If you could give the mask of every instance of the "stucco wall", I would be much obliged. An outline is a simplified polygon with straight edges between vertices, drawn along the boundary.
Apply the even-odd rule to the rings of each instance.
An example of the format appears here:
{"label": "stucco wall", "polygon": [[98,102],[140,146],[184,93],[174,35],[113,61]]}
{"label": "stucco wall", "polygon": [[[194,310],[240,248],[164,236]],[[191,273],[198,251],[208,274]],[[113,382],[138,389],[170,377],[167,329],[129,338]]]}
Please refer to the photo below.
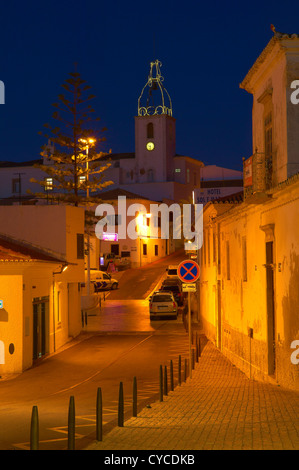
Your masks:
{"label": "stucco wall", "polygon": [[[298,311],[299,299],[298,287],[299,283],[299,182],[295,180],[291,183],[273,191],[273,196],[264,204],[243,204],[228,212],[226,216],[215,218],[213,224],[220,226],[220,247],[221,275],[217,273],[216,265],[202,264],[202,272],[200,302],[200,310],[203,326],[212,340],[216,342],[216,333],[220,321],[221,331],[221,350],[249,376],[273,381],[290,388],[299,388],[299,364],[291,363],[291,342],[299,339],[299,315]],[[268,346],[269,340],[267,310],[266,257],[266,244],[269,236],[272,240],[274,249],[273,260],[275,337],[275,374],[269,373],[268,360]],[[243,264],[242,238],[246,236],[247,254],[247,281],[243,278]],[[219,286],[221,286],[221,320],[218,319],[217,296]],[[230,280],[227,278],[227,241],[229,245]],[[269,226],[273,227],[272,239],[268,231]],[[212,260],[212,240],[210,239],[210,257]],[[221,282],[217,287],[216,279]]]}

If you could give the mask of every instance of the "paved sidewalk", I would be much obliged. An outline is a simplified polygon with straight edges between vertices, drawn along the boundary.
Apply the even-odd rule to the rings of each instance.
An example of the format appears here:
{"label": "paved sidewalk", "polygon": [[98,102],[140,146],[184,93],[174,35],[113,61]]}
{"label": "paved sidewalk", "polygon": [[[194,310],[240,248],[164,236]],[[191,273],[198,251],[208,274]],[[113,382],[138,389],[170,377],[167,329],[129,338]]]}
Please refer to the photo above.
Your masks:
{"label": "paved sidewalk", "polygon": [[89,450],[225,450],[261,449],[266,450],[299,450],[299,392],[286,390],[278,386],[249,379],[217,350],[208,340],[192,373],[192,378],[178,386],[164,398],[163,402],[157,401],[151,404],[151,408],[144,408],[135,418],[131,418],[124,423],[124,427],[117,427],[104,436],[101,442],[96,441],[84,449]]}

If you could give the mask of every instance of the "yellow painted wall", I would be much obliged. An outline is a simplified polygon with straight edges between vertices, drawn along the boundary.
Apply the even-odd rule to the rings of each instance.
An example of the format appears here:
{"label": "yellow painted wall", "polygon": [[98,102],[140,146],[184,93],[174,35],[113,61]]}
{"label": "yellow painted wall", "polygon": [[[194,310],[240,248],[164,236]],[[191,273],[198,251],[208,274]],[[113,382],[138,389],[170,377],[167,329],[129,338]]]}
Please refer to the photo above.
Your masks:
{"label": "yellow painted wall", "polygon": [[[212,252],[212,231],[219,223],[221,274],[218,274],[218,256],[216,264],[202,263],[200,302],[200,314],[205,331],[211,339],[217,343],[217,328],[221,327],[221,350],[249,376],[274,381],[291,388],[299,388],[299,365],[292,364],[290,357],[293,351],[290,346],[293,340],[299,340],[299,288],[299,182],[295,177],[289,184],[285,184],[274,190],[271,198],[263,204],[242,204],[215,218],[210,229],[210,248]],[[274,270],[275,352],[276,357],[274,374],[269,374],[268,363],[268,336],[266,274],[266,244],[269,225],[273,225]],[[247,281],[243,277],[242,237],[246,237],[247,259]],[[217,279],[221,283],[221,317],[218,321],[217,298]],[[230,279],[228,279],[226,243],[229,242]],[[207,230],[209,208],[205,213]],[[249,328],[253,329],[253,337],[249,337]],[[207,249],[207,240],[205,240],[203,250]]]}
{"label": "yellow painted wall", "polygon": [[[5,275],[0,270],[0,299],[3,300],[3,309],[0,309],[0,339],[4,344],[4,364],[0,364],[0,375],[5,375],[8,371],[14,374],[22,371],[23,343],[23,275]],[[11,349],[9,345],[13,345],[13,349]]]}

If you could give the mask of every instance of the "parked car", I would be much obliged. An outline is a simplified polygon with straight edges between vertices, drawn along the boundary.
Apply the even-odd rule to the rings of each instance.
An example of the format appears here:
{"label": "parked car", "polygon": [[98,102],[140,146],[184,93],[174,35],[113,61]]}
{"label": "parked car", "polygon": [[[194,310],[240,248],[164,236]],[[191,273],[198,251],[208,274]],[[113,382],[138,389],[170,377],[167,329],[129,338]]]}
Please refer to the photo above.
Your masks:
{"label": "parked car", "polygon": [[171,292],[161,291],[157,291],[151,296],[149,304],[150,320],[152,320],[158,317],[171,317],[176,319],[178,314],[178,307],[173,295]]}
{"label": "parked car", "polygon": [[182,284],[180,280],[178,279],[167,279],[163,281],[161,288],[162,291],[170,291],[173,293],[175,300],[178,304],[181,307],[184,303],[184,294],[182,291]]}
{"label": "parked car", "polygon": [[170,267],[169,265],[167,269],[166,267],[167,274],[167,278],[177,278],[178,280],[178,274],[177,269],[178,271],[178,266],[174,265],[170,265]]}
{"label": "parked car", "polygon": [[[111,277],[111,275],[105,272],[100,271],[96,270],[91,270],[90,278],[91,282],[94,286],[95,293],[104,290],[109,290],[113,289],[113,290],[118,288],[118,280],[115,279]],[[87,282],[87,273],[85,273],[85,279]]]}
{"label": "parked car", "polygon": [[121,257],[112,253],[106,253],[101,256],[100,257],[100,266],[102,270],[106,270],[109,269],[109,264],[111,263],[118,271],[130,268],[130,261],[129,259],[125,257]]}

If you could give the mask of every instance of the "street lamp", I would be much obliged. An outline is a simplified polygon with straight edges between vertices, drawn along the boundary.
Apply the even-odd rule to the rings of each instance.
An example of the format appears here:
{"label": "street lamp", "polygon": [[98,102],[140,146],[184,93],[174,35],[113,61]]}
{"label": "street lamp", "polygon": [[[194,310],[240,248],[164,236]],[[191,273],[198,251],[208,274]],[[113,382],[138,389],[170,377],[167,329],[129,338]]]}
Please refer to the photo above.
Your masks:
{"label": "street lamp", "polygon": [[[90,138],[84,139],[82,138],[78,141],[86,145],[85,149],[86,151],[86,197],[89,198],[89,163],[88,159],[89,153],[89,146],[95,143],[97,139]],[[88,246],[87,261],[87,294],[89,297],[90,293],[90,238],[89,231],[87,228],[87,242]]]}

